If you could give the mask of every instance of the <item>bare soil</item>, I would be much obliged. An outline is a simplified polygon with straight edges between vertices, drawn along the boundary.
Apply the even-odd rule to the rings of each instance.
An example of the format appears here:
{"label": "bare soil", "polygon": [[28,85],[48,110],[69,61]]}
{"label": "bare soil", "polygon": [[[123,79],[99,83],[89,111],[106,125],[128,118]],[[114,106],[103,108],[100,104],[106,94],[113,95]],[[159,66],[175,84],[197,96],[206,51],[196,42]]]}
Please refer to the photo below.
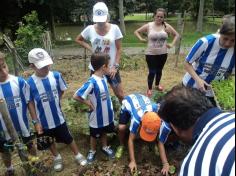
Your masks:
{"label": "bare soil", "polygon": [[[77,165],[74,160],[73,154],[67,146],[59,144],[57,147],[63,158],[64,166],[64,171],[57,173],[51,170],[44,174],[46,175],[69,176],[80,176],[84,175],[89,176],[127,176],[131,175],[128,168],[129,161],[128,158],[128,150],[126,149],[123,157],[119,160],[114,160],[110,161],[99,149],[99,145],[95,163],[86,167],[82,167]],[[55,59],[55,62],[53,66],[53,70],[57,70],[61,72],[69,87],[64,96],[62,104],[62,108],[65,110],[68,104],[68,99],[70,99],[74,93],[88,78],[90,74],[86,66],[84,70],[84,61],[78,57],[70,57],[66,59],[62,57],[57,57],[61,59]],[[138,175],[147,176],[156,176],[161,175],[160,171],[162,166],[158,152],[153,144],[147,144],[138,139],[136,140],[135,146],[135,150],[139,173]],[[143,55],[130,55],[131,59],[138,59],[138,68],[121,70],[121,74],[122,82],[126,95],[136,92],[145,94],[147,87],[147,72],[148,74],[146,63]],[[86,114],[76,114],[67,109],[66,116],[69,123],[68,123],[75,140],[78,145],[80,152],[86,155],[89,149],[89,138],[87,124]],[[175,59],[175,55],[170,55],[164,68],[162,80],[161,82],[165,89],[169,89],[173,86],[180,83],[184,73],[182,64],[184,56],[181,57],[177,68],[174,67]],[[167,154],[170,163],[175,166],[178,171],[181,162],[187,151],[187,147],[183,145],[180,145],[179,149],[167,148]],[[117,134],[109,135],[109,142],[114,150],[119,144]],[[51,161],[47,166],[52,167],[52,158],[50,152],[39,152],[40,157],[42,160],[46,158]],[[20,165],[15,167],[19,170],[16,175],[23,175]],[[14,163],[15,164],[20,162],[15,156]],[[30,74],[30,70],[26,75]],[[113,94],[111,90],[111,94]]]}

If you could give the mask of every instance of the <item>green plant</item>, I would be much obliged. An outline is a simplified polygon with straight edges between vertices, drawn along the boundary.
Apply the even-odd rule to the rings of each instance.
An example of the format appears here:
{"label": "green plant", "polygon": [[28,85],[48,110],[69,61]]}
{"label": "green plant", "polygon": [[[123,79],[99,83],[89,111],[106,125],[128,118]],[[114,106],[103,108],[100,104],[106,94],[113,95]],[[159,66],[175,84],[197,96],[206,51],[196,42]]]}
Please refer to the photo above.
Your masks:
{"label": "green plant", "polygon": [[213,89],[216,95],[216,98],[222,108],[226,110],[230,110],[235,109],[235,77],[233,77],[231,78],[226,80],[218,81],[213,81],[212,84]]}
{"label": "green plant", "polygon": [[160,102],[162,98],[166,93],[166,92],[155,91],[153,94],[153,95],[151,99],[152,101],[156,103],[156,102]]}
{"label": "green plant", "polygon": [[125,70],[135,70],[139,69],[139,65],[137,59],[134,59],[124,53],[122,53],[121,59],[122,57],[120,64],[120,69]]}
{"label": "green plant", "polygon": [[38,17],[38,15],[36,11],[32,11],[31,13],[24,16],[22,25],[19,27],[16,33],[17,34],[17,38],[15,42],[16,48],[21,57],[22,57],[24,64],[28,63],[27,60],[28,60],[27,57],[29,51],[34,48],[43,46],[42,39],[42,34],[44,33],[44,29],[42,25],[41,26]]}

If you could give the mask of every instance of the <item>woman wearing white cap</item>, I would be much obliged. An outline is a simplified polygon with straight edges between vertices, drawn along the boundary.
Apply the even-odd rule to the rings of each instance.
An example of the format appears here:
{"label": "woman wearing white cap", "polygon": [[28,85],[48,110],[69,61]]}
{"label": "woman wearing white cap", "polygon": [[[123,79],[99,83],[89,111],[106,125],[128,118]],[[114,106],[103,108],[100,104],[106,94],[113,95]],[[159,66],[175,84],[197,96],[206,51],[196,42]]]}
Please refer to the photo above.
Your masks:
{"label": "woman wearing white cap", "polygon": [[[123,90],[121,84],[121,80],[119,72],[119,66],[121,54],[121,40],[123,36],[118,26],[114,24],[112,24],[108,22],[109,18],[108,8],[105,3],[101,2],[97,2],[93,7],[93,21],[95,24],[87,27],[82,31],[80,35],[77,36],[76,41],[79,44],[83,47],[89,50],[93,53],[105,53],[109,55],[110,57],[110,61],[109,65],[110,69],[110,73],[111,74],[107,75],[107,79],[113,90],[115,94],[119,99],[121,102],[124,96]],[[87,42],[85,41],[90,41],[91,45],[91,47]],[[93,69],[90,64],[90,69],[93,70]]]}

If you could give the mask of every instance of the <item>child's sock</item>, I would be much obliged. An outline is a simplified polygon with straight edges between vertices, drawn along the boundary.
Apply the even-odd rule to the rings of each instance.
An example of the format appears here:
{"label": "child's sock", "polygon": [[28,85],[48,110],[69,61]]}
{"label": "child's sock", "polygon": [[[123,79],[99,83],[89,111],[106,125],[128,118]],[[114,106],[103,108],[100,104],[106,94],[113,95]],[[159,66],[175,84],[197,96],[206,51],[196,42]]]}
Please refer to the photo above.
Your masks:
{"label": "child's sock", "polygon": [[75,156],[76,160],[78,158],[80,158],[84,156],[82,154],[78,152],[77,156],[76,154]]}
{"label": "child's sock", "polygon": [[61,155],[59,154],[56,156],[54,156],[54,160],[58,160],[62,159]]}

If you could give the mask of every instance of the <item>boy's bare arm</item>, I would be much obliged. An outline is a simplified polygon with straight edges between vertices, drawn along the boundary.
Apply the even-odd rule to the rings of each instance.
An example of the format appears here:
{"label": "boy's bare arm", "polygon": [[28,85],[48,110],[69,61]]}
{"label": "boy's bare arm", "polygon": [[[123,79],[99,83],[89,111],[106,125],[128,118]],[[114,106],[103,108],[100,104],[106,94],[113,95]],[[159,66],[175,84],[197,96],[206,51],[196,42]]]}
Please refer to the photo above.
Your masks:
{"label": "boy's bare arm", "polygon": [[137,165],[135,160],[134,147],[134,141],[136,137],[135,134],[131,133],[130,132],[128,143],[129,152],[130,160],[129,167],[132,173],[136,171],[137,171]]}
{"label": "boy's bare arm", "polygon": [[40,124],[38,119],[37,116],[35,108],[35,105],[33,101],[30,101],[28,104],[28,109],[33,123],[35,127],[35,129],[38,134],[42,134],[43,132],[43,130],[41,124]]}
{"label": "boy's bare arm", "polygon": [[95,109],[91,102],[88,100],[86,100],[80,97],[81,96],[74,95],[73,98],[78,101],[86,105],[91,109],[89,110],[94,110]]}
{"label": "boy's bare arm", "polygon": [[160,156],[162,163],[163,166],[161,172],[163,175],[168,175],[168,173],[170,166],[168,162],[168,161],[165,150],[164,144],[162,142],[158,141],[158,147],[160,154]]}

